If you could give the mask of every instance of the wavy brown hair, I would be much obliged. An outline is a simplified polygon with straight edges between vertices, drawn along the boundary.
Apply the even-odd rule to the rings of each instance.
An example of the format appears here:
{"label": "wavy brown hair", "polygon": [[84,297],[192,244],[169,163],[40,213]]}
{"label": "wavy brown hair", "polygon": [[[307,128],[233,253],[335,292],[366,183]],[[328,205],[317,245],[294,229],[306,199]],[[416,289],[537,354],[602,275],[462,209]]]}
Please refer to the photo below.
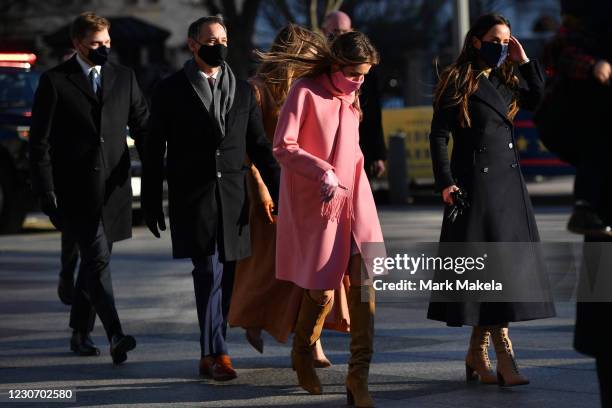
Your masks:
{"label": "wavy brown hair", "polygon": [[[279,85],[283,89],[281,95],[285,97],[291,84],[286,78],[286,73],[291,71],[291,81],[303,77],[315,77],[322,74],[331,72],[332,67],[336,65],[342,67],[367,63],[373,65],[379,64],[379,54],[366,35],[356,30],[337,36],[330,45],[323,36],[300,27],[294,26],[288,26],[295,44],[287,44],[276,47],[273,46],[269,52],[255,52],[262,63],[258,72],[270,83]],[[353,105],[360,111],[358,97]],[[295,52],[298,48],[301,52]]]}
{"label": "wavy brown hair", "polygon": [[[459,106],[458,120],[461,127],[471,127],[471,120],[468,108],[468,98],[478,90],[478,82],[485,68],[480,60],[479,50],[474,47],[473,42],[474,37],[481,40],[492,27],[500,24],[505,25],[511,30],[511,25],[505,17],[497,14],[486,14],[477,19],[466,35],[462,50],[457,60],[442,72],[434,93],[434,109]],[[513,120],[518,111],[518,98],[516,94],[518,87],[519,79],[514,73],[513,63],[508,58],[497,70],[497,74],[505,85],[516,93],[509,107],[508,119]],[[444,97],[448,97],[450,92],[450,104],[441,106]]]}
{"label": "wavy brown hair", "polygon": [[308,61],[317,61],[321,58],[320,54],[326,47],[326,40],[321,35],[295,24],[291,24],[281,29],[274,39],[269,52],[265,53],[259,51],[255,51],[256,56],[260,59],[261,63],[257,69],[256,76],[262,79],[266,84],[272,96],[279,106],[283,103],[294,80],[304,75],[303,63],[297,63],[290,61],[278,61],[270,56],[283,55],[290,55]]}

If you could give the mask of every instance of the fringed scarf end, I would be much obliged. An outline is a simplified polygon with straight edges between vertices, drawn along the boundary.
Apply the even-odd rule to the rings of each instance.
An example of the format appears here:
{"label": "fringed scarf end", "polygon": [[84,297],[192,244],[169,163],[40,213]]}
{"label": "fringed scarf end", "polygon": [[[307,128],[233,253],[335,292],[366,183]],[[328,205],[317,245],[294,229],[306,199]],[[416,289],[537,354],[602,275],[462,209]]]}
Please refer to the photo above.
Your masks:
{"label": "fringed scarf end", "polygon": [[321,215],[328,220],[334,222],[338,222],[340,218],[343,208],[347,205],[346,218],[350,220],[352,213],[352,209],[351,196],[345,193],[343,194],[337,190],[333,197],[330,201],[322,203],[321,211]]}

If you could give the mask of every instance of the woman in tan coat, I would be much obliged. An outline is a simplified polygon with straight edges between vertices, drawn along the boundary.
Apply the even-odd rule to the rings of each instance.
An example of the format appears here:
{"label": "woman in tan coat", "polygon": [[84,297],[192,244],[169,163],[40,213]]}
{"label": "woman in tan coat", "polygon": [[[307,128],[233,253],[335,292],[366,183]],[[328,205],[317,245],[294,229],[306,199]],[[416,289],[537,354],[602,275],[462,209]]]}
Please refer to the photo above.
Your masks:
{"label": "woman in tan coat", "polygon": [[[232,327],[239,326],[245,328],[247,340],[258,352],[263,352],[263,341],[260,331],[265,330],[281,343],[286,342],[295,325],[304,290],[291,282],[275,279],[276,216],[272,214],[273,208],[273,201],[255,166],[251,164],[251,171],[248,177],[248,188],[250,200],[250,226],[252,255],[237,264],[231,305],[228,320]],[[250,79],[257,99],[262,111],[264,126],[268,138],[272,141],[281,107],[293,82],[302,75],[296,65],[264,61],[260,66],[255,76]],[[324,48],[325,38],[301,27],[291,24],[280,31],[274,41],[270,51],[288,53],[307,59],[314,57],[318,50]],[[325,328],[345,332],[349,331],[349,318],[347,296],[349,282],[346,276],[341,286],[335,290],[335,300],[333,309],[326,319]],[[324,354],[320,341],[317,341],[313,354],[315,366],[321,368],[332,365]]]}

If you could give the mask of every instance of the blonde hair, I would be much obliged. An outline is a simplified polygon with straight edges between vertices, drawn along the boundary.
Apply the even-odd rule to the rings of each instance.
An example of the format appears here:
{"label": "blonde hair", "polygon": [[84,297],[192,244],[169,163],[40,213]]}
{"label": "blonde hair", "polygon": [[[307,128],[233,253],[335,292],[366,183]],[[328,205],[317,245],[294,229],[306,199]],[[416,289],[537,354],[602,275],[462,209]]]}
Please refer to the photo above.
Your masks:
{"label": "blonde hair", "polygon": [[[306,68],[309,64],[305,62],[295,62],[293,58],[298,58],[304,61],[318,61],[326,48],[326,39],[319,34],[294,24],[288,24],[276,36],[268,53],[257,51],[255,53],[261,63],[256,72],[256,76],[264,81],[273,98],[279,106],[284,102],[291,86],[295,80],[310,73]],[[282,55],[292,55],[292,59],[284,59]]]}

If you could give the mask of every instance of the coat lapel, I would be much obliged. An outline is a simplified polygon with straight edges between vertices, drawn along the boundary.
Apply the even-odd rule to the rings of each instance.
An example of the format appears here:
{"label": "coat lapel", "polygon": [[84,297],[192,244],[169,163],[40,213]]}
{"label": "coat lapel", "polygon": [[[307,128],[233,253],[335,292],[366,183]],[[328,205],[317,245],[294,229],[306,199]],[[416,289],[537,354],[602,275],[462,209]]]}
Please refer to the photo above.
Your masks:
{"label": "coat lapel", "polygon": [[491,82],[485,75],[481,75],[479,81],[478,88],[473,95],[487,104],[508,122],[511,123],[507,116],[509,106],[505,101],[503,97]]}
{"label": "coat lapel", "polygon": [[[218,144],[222,140],[222,136],[219,130],[213,115],[210,111],[206,105],[203,95],[204,89],[197,89],[191,82],[188,77],[185,71],[184,79],[185,83],[186,91],[194,102],[196,104],[203,110],[204,115],[206,115],[211,124],[214,128],[213,131]],[[208,92],[210,95],[210,88],[208,88]]]}
{"label": "coat lapel", "polygon": [[115,81],[116,76],[116,72],[114,67],[113,67],[112,63],[108,63],[103,66],[102,71],[102,102],[104,102],[109,96]]}
{"label": "coat lapel", "polygon": [[[239,105],[239,98],[235,98],[234,102],[231,107],[228,113],[227,113],[225,125],[225,133],[227,136],[229,129],[231,129],[236,119],[237,105]],[[236,93],[238,93],[238,89],[237,88]]]}
{"label": "coat lapel", "polygon": [[94,93],[90,83],[85,75],[76,59],[76,55],[71,58],[69,65],[68,79],[76,86],[85,94],[89,97],[96,102],[99,102],[98,99]]}

